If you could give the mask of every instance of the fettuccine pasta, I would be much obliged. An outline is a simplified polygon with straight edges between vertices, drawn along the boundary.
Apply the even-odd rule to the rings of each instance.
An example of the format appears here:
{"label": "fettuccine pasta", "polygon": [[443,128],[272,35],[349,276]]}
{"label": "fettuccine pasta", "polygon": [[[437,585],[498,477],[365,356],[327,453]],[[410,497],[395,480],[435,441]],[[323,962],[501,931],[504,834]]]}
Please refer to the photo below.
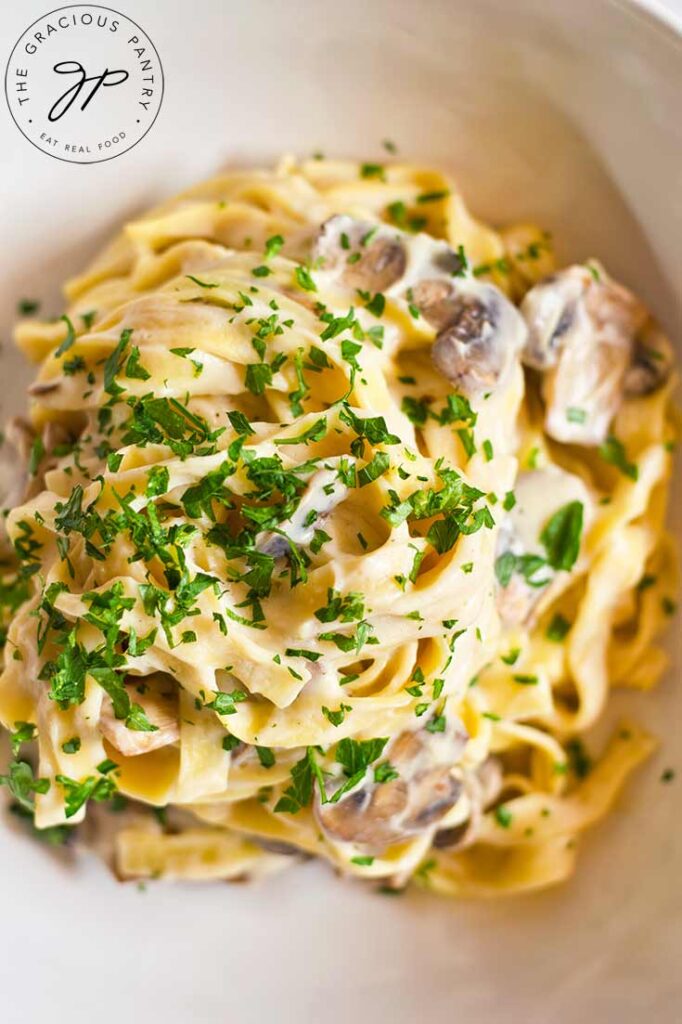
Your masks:
{"label": "fettuccine pasta", "polygon": [[631,721],[620,724],[601,758],[591,760],[580,737],[603,717],[612,687],[651,688],[667,664],[658,637],[675,595],[675,553],[663,522],[674,434],[669,402],[674,379],[670,346],[648,311],[595,260],[556,271],[550,237],[530,224],[497,231],[473,219],[451,181],[432,169],[317,160],[218,177],[135,219],[66,290],[67,312],[56,321],[22,320],[16,343],[39,368],[30,392],[30,420],[10,423],[6,453],[8,539],[3,580],[4,668],[0,681],[0,720],[11,733],[14,756],[2,778],[20,815],[53,842],[75,835],[104,852],[121,878],[236,879],[280,870],[302,856],[319,856],[344,873],[399,888],[411,880],[452,895],[494,895],[544,887],[570,874],[580,833],[608,813],[629,773],[653,751],[654,740]]}

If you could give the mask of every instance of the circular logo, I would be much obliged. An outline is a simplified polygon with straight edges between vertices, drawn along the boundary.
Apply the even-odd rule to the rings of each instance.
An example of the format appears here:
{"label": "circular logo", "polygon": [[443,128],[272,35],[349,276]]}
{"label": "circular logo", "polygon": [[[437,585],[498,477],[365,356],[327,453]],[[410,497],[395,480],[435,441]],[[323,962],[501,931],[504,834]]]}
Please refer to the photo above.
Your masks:
{"label": "circular logo", "polygon": [[164,82],[162,65],[155,47],[144,31],[128,17],[110,8],[88,3],[63,7],[44,15],[27,28],[13,48],[6,68],[5,91],[11,115],[23,135],[36,147],[53,157],[64,161],[87,164],[109,160],[128,151],[146,135],[156,119],[162,102]]}

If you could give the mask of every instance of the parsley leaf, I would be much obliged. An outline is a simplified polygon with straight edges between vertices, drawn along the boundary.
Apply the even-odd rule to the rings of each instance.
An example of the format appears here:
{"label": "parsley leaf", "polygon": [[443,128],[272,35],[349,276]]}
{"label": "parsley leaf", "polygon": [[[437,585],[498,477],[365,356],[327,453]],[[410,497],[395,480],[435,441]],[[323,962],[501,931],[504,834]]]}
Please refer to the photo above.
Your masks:
{"label": "parsley leaf", "polygon": [[216,469],[205,474],[199,482],[185,490],[181,500],[184,509],[189,518],[197,519],[204,515],[215,523],[215,515],[213,507],[214,501],[225,507],[231,507],[232,503],[230,493],[224,486],[225,479],[234,473],[236,466],[227,460]]}
{"label": "parsley leaf", "polygon": [[207,708],[213,710],[220,715],[231,715],[236,713],[235,704],[247,700],[247,694],[241,690],[236,689],[231,692],[214,691],[212,701],[203,705]]}
{"label": "parsley leaf", "polygon": [[370,163],[363,163],[360,168],[360,176],[365,179],[372,178],[377,178],[382,181],[386,180],[384,167],[382,165]]}
{"label": "parsley leaf", "polygon": [[58,357],[62,355],[72,347],[76,340],[76,334],[73,324],[68,316],[64,315],[59,318],[67,325],[67,333],[66,337],[55,351],[55,356]]}
{"label": "parsley leaf", "polygon": [[268,259],[278,254],[284,244],[284,238],[278,234],[267,239],[265,245],[265,259]]}
{"label": "parsley leaf", "polygon": [[341,702],[339,709],[334,712],[325,706],[322,706],[322,712],[329,722],[336,727],[340,725],[344,722],[346,714],[352,711],[352,707]]}
{"label": "parsley leaf", "polygon": [[271,748],[257,745],[256,750],[259,761],[262,767],[268,769],[274,766],[276,762],[275,755],[271,749]]}
{"label": "parsley leaf", "polygon": [[494,815],[497,824],[504,828],[510,828],[513,819],[513,816],[510,810],[503,804],[495,808]]}
{"label": "parsley leaf", "polygon": [[15,760],[10,763],[8,774],[0,776],[0,785],[6,785],[15,799],[24,809],[32,811],[34,804],[34,793],[44,794],[48,791],[50,784],[49,779],[34,778],[33,770],[30,764],[24,761]]}
{"label": "parsley leaf", "polygon": [[368,417],[358,417],[350,407],[344,404],[340,408],[339,418],[353,429],[358,438],[366,438],[369,443],[373,445],[381,443],[391,445],[400,443],[400,438],[396,435],[390,433],[382,416]]}
{"label": "parsley leaf", "polygon": [[637,481],[638,477],[638,468],[636,464],[629,461],[627,455],[625,448],[621,441],[611,435],[598,449],[599,454],[604,461],[612,465],[631,480]]}
{"label": "parsley leaf", "polygon": [[556,613],[553,617],[547,629],[546,634],[547,639],[553,642],[561,642],[571,629],[571,624],[561,613]]}
{"label": "parsley leaf", "polygon": [[36,735],[36,726],[32,723],[21,721],[14,722],[14,729],[10,735],[13,756],[17,755],[22,744],[30,741],[34,739]]}
{"label": "parsley leaf", "polygon": [[272,367],[268,363],[247,364],[245,376],[245,387],[255,395],[259,396],[263,394],[266,387],[272,383],[273,377]]}
{"label": "parsley leaf", "polygon": [[275,439],[274,443],[279,446],[292,445],[301,443],[316,442],[323,439],[327,432],[327,422],[325,416],[315,420],[311,426],[301,433],[293,437]]}
{"label": "parsley leaf", "polygon": [[186,277],[194,283],[200,287],[204,289],[213,289],[219,287],[219,283],[209,283],[205,282],[193,275],[187,273]]}
{"label": "parsley leaf", "polygon": [[50,671],[49,662],[47,667],[51,684],[48,696],[63,709],[83,702],[85,691],[85,681],[87,666],[87,655],[85,650],[76,638],[76,630],[72,629],[64,646],[60,652]]}
{"label": "parsley leaf", "polygon": [[388,741],[388,737],[357,741],[351,738],[345,738],[340,740],[336,748],[335,759],[343,768],[346,776],[351,777],[366,770],[368,766],[380,757]]}
{"label": "parsley leaf", "polygon": [[245,414],[237,410],[232,410],[227,413],[229,421],[236,433],[243,436],[253,435],[255,432]]}
{"label": "parsley leaf", "polygon": [[384,474],[390,468],[390,458],[388,454],[380,451],[375,454],[371,461],[361,468],[358,472],[357,476],[358,486],[362,487],[372,482]]}
{"label": "parsley leaf", "polygon": [[131,353],[127,361],[125,369],[125,376],[129,379],[133,379],[148,380],[152,375],[140,364],[140,351],[137,346],[133,346]]}
{"label": "parsley leaf", "polygon": [[[343,767],[346,780],[334,793],[328,801],[335,804],[348,792],[363,781],[368,767],[379,758],[388,742],[388,738],[378,738],[367,740],[357,741],[351,738],[344,738],[337,745],[335,755],[336,762]],[[379,776],[375,781],[380,782],[386,782],[395,776],[390,765],[378,766],[376,770]]]}
{"label": "parsley leaf", "polygon": [[317,291],[317,286],[308,268],[302,265],[300,265],[295,268],[295,275],[297,283],[302,289],[309,292],[313,292]]}
{"label": "parsley leaf", "polygon": [[556,570],[570,571],[578,558],[583,524],[583,504],[578,501],[573,501],[561,507],[549,520],[540,534],[540,539],[547,552],[547,560],[550,566]]}
{"label": "parsley leaf", "polygon": [[326,801],[324,791],[322,774],[315,757],[315,751],[313,747],[307,747],[304,755],[291,769],[291,783],[284,791],[274,808],[274,812],[284,812],[295,814],[311,802],[314,782],[316,778],[320,784],[321,794]]}
{"label": "parsley leaf", "polygon": [[105,362],[104,367],[104,391],[112,396],[116,396],[122,393],[124,389],[120,385],[116,384],[115,379],[121,369],[123,362],[124,354],[132,334],[132,329],[125,329],[121,334],[118,343]]}
{"label": "parsley leaf", "polygon": [[379,318],[383,315],[385,308],[386,301],[384,295],[380,293],[377,293],[365,303],[365,308],[376,317]]}
{"label": "parsley leaf", "polygon": [[147,476],[147,484],[145,492],[146,496],[153,497],[165,494],[169,486],[169,472],[167,467],[157,465],[152,467]]}
{"label": "parsley leaf", "polygon": [[428,203],[441,200],[448,197],[450,194],[450,190],[444,190],[434,191],[418,195],[416,201],[420,204]]}
{"label": "parsley leaf", "polygon": [[108,774],[117,766],[112,762],[107,761],[98,766],[99,776],[88,776],[82,781],[75,780],[61,774],[55,776],[56,780],[63,788],[65,795],[65,815],[67,819],[74,816],[90,799],[100,802],[109,800],[117,790],[116,783]]}

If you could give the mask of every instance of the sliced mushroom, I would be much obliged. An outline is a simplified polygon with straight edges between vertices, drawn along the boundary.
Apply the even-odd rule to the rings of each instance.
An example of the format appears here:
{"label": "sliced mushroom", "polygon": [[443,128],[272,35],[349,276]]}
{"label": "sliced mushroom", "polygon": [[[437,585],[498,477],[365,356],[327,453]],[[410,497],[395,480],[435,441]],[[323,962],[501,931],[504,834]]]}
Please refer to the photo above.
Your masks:
{"label": "sliced mushroom", "polygon": [[315,245],[314,259],[320,262],[322,270],[337,272],[343,284],[350,288],[366,290],[372,292],[384,292],[399,280],[404,274],[407,264],[405,243],[399,232],[369,222],[359,221],[345,215],[339,215],[330,218],[323,224]]}
{"label": "sliced mushroom", "polygon": [[432,844],[434,848],[464,849],[476,841],[478,828],[484,812],[497,798],[502,788],[502,770],[498,759],[494,756],[490,756],[473,772],[466,772],[463,776],[463,787],[469,803],[469,813],[465,820],[459,824],[436,832]]}
{"label": "sliced mushroom", "polygon": [[156,728],[152,731],[137,730],[127,726],[124,720],[116,718],[111,700],[107,697],[103,703],[99,726],[102,735],[124,756],[133,757],[150,752],[178,741],[180,735],[176,694],[171,690],[168,678],[160,674],[133,681],[134,685],[129,686],[131,702],[140,706],[151,724]]}
{"label": "sliced mushroom", "polygon": [[497,566],[502,565],[505,556],[514,556],[508,559],[508,582],[502,584],[499,571],[496,602],[499,615],[505,626],[521,625],[530,621],[540,605],[554,598],[570,582],[571,572],[557,571],[546,561],[546,551],[540,538],[546,524],[557,511],[573,502],[582,504],[583,534],[589,526],[594,516],[594,500],[583,479],[554,465],[549,464],[546,468],[520,473],[514,489],[516,503],[500,526],[497,548]]}
{"label": "sliced mushroom", "polygon": [[455,805],[461,793],[461,781],[454,769],[468,738],[460,721],[450,719],[443,733],[430,733],[426,729],[402,733],[387,751],[386,757],[399,774],[398,778],[378,784],[370,767],[363,783],[353,789],[336,803],[316,804],[316,815],[326,835],[333,841],[352,842],[379,851],[390,845],[435,828],[444,815]]}
{"label": "sliced mushroom", "polygon": [[39,380],[32,383],[27,389],[28,393],[31,397],[38,397],[53,393],[61,387],[64,379],[63,377],[47,380]]}
{"label": "sliced mushroom", "polygon": [[340,479],[336,470],[333,466],[337,459],[332,458],[326,461],[326,467],[315,472],[310,479],[299,504],[289,520],[282,527],[282,533],[266,531],[259,535],[256,547],[262,553],[277,558],[286,556],[290,550],[290,544],[297,546],[305,546],[311,542],[315,532],[329,515],[345,498],[348,493],[348,488]]}
{"label": "sliced mushroom", "polygon": [[555,367],[568,337],[583,327],[586,314],[580,302],[585,286],[583,268],[576,267],[559,274],[550,275],[529,291],[521,304],[521,311],[528,323],[528,335],[522,358],[524,364],[540,371]]}
{"label": "sliced mushroom", "polygon": [[651,394],[663,386],[669,378],[674,364],[673,352],[670,342],[658,325],[651,318],[635,340],[633,358],[624,378],[624,394],[626,398],[642,397]]}
{"label": "sliced mushroom", "polygon": [[426,321],[437,330],[441,331],[456,320],[458,308],[457,292],[451,280],[428,278],[416,283],[412,289],[412,301]]}
{"label": "sliced mushroom", "polygon": [[546,411],[545,428],[549,435],[559,441],[584,445],[598,445],[607,437],[610,424],[624,397],[645,394],[660,386],[670,373],[672,358],[669,346],[639,300],[625,288],[610,279],[600,267],[573,266],[543,280],[527,293],[520,307],[530,329],[522,361],[543,374],[542,393]]}
{"label": "sliced mushroom", "polygon": [[315,257],[347,287],[374,292],[388,291],[407,306],[417,308],[426,322],[439,333],[431,353],[436,367],[457,389],[470,397],[494,388],[525,343],[526,331],[524,321],[513,305],[496,286],[478,281],[467,273],[461,257],[446,243],[424,234],[412,235],[384,225],[374,225],[345,216],[335,216],[323,225],[314,250]]}
{"label": "sliced mushroom", "polygon": [[458,279],[456,286],[452,284],[450,297],[434,299],[433,287],[426,306],[425,317],[432,316],[438,325],[446,321],[433,346],[432,359],[439,371],[461,392],[470,397],[492,390],[504,376],[524,345],[526,334],[524,323],[517,310],[495,286],[468,279]]}

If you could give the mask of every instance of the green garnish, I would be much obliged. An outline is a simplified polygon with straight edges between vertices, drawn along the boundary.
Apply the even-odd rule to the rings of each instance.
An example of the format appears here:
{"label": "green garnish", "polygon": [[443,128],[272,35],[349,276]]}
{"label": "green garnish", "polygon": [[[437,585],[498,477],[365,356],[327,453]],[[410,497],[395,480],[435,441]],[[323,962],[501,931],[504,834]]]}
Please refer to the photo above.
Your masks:
{"label": "green garnish", "polygon": [[571,623],[560,613],[555,613],[547,629],[546,634],[547,639],[553,642],[561,643],[571,629]]}
{"label": "green garnish", "polygon": [[638,478],[638,468],[636,464],[629,461],[627,455],[625,448],[621,441],[611,435],[598,449],[600,457],[606,462],[612,465],[631,480],[636,482]]}
{"label": "green garnish", "polygon": [[548,563],[553,569],[558,570],[570,571],[578,558],[583,525],[583,504],[578,501],[573,501],[560,508],[549,520],[541,532],[540,539],[546,550]]}
{"label": "green garnish", "polygon": [[186,277],[194,283],[200,287],[204,289],[211,289],[218,288],[220,285],[217,283],[212,283],[206,282],[202,280],[191,274],[187,274]]}
{"label": "green garnish", "polygon": [[65,323],[67,327],[67,333],[66,337],[56,349],[55,354],[58,357],[62,355],[72,347],[76,340],[76,335],[74,327],[68,316],[64,315],[58,318]]}
{"label": "green garnish", "polygon": [[377,178],[382,181],[386,180],[384,167],[382,165],[369,163],[361,164],[360,171],[360,176],[365,179],[372,178]]}
{"label": "green garnish", "polygon": [[508,828],[512,825],[513,816],[510,810],[503,804],[495,808],[494,815],[497,824],[504,828]]}

